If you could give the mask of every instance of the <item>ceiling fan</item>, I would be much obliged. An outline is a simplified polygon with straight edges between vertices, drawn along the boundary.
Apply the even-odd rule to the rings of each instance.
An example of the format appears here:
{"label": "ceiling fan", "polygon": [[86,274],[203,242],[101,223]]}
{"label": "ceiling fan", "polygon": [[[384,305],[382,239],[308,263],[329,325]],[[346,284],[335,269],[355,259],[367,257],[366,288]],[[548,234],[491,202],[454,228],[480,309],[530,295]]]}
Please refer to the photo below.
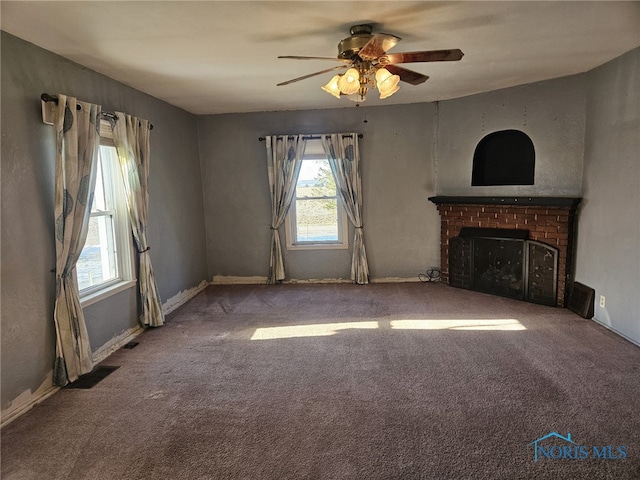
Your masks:
{"label": "ceiling fan", "polygon": [[398,53],[386,53],[402,39],[392,34],[380,33],[372,34],[372,24],[355,25],[350,28],[351,36],[344,39],[338,44],[338,57],[290,56],[281,56],[277,58],[305,60],[328,60],[340,62],[341,65],[336,66],[277,84],[278,87],[336,70],[346,69],[345,73],[336,75],[321,89],[338,98],[345,96],[357,102],[364,102],[369,88],[377,88],[381,99],[387,98],[398,91],[400,80],[415,86],[424,82],[430,77],[397,65],[399,64],[425,62],[458,61],[464,56],[463,52],[458,49],[406,52]]}

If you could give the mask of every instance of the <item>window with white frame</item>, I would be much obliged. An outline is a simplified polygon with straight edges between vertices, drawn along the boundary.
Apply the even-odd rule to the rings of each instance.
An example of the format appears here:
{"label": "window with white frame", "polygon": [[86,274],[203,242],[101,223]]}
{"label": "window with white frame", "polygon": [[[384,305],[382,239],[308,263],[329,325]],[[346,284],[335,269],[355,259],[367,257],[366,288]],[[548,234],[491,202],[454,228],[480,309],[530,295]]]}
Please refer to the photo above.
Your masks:
{"label": "window with white frame", "polygon": [[108,122],[103,121],[101,127],[101,141],[94,196],[86,241],[76,266],[78,286],[82,303],[86,305],[134,284],[132,239],[126,204],[124,188],[116,151],[111,138],[111,130],[108,126]]}
{"label": "window with white frame", "polygon": [[338,194],[335,181],[326,155],[319,139],[311,139],[307,141],[294,196],[286,224],[287,249],[313,249],[348,248],[348,222]]}

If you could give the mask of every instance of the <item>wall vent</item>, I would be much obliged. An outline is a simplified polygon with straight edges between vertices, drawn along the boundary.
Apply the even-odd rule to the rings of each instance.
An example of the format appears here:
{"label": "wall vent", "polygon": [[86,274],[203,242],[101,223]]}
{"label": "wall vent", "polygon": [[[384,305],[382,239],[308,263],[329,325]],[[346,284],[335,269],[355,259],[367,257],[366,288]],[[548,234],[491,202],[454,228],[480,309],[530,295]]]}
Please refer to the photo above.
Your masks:
{"label": "wall vent", "polygon": [[66,388],[75,389],[90,389],[92,388],[120,367],[118,366],[97,366],[89,373],[81,376],[74,382],[68,385]]}
{"label": "wall vent", "polygon": [[593,318],[594,314],[595,290],[578,282],[573,282],[567,308],[571,311],[579,315],[584,318],[589,319]]}

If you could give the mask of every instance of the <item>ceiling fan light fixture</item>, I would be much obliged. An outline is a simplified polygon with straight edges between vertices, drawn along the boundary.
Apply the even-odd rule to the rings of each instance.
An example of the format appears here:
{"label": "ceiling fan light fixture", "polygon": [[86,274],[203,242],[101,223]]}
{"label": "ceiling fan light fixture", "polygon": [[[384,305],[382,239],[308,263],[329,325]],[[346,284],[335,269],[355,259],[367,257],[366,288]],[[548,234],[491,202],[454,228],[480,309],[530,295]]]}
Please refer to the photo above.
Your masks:
{"label": "ceiling fan light fixture", "polygon": [[360,75],[357,69],[353,68],[349,68],[338,80],[338,86],[340,90],[343,94],[348,95],[358,92],[360,85]]}
{"label": "ceiling fan light fixture", "polygon": [[361,92],[356,92],[358,93],[351,94],[346,97],[347,98],[352,101],[356,103],[362,103],[366,101],[366,92],[364,96]]}
{"label": "ceiling fan light fixture", "polygon": [[392,75],[386,68],[382,67],[376,70],[375,75],[376,81],[379,85],[380,84],[389,79]]}
{"label": "ceiling fan light fixture", "polygon": [[394,87],[386,89],[379,89],[380,95],[379,99],[383,99],[387,98],[395,93],[399,90],[399,86],[396,84]]}
{"label": "ceiling fan light fixture", "polygon": [[381,100],[390,96],[399,90],[399,86],[400,76],[391,74],[386,68],[380,68],[375,72],[376,84],[378,89],[380,93]]}
{"label": "ceiling fan light fixture", "polygon": [[411,85],[420,85],[430,77],[397,65],[411,63],[455,61],[461,60],[464,54],[461,50],[457,49],[404,52],[388,54],[388,51],[402,39],[394,35],[385,33],[372,34],[372,24],[353,25],[350,30],[351,36],[339,42],[337,58],[309,56],[281,56],[277,57],[303,60],[325,60],[338,61],[340,65],[276,84],[282,86],[340,69],[347,69],[343,75],[334,75],[328,83],[320,88],[336,98],[346,97],[358,103],[364,102],[369,89],[378,89],[380,99],[388,98],[399,90],[399,82],[402,81]]}
{"label": "ceiling fan light fixture", "polygon": [[341,93],[340,89],[338,85],[341,75],[334,75],[331,79],[327,84],[321,87],[324,91],[337,98],[341,98]]}

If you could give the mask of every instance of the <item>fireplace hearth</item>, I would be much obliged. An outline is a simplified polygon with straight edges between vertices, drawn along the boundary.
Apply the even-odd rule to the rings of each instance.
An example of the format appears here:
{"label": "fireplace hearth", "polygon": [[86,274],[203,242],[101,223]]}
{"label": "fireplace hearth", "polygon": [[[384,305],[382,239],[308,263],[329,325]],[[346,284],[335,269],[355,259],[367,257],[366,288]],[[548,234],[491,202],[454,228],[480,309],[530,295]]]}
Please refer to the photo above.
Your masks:
{"label": "fireplace hearth", "polygon": [[441,264],[442,280],[453,286],[475,290],[546,305],[565,306],[573,277],[573,248],[577,208],[581,199],[565,197],[447,197],[441,196],[428,198],[436,204],[441,217]]}

